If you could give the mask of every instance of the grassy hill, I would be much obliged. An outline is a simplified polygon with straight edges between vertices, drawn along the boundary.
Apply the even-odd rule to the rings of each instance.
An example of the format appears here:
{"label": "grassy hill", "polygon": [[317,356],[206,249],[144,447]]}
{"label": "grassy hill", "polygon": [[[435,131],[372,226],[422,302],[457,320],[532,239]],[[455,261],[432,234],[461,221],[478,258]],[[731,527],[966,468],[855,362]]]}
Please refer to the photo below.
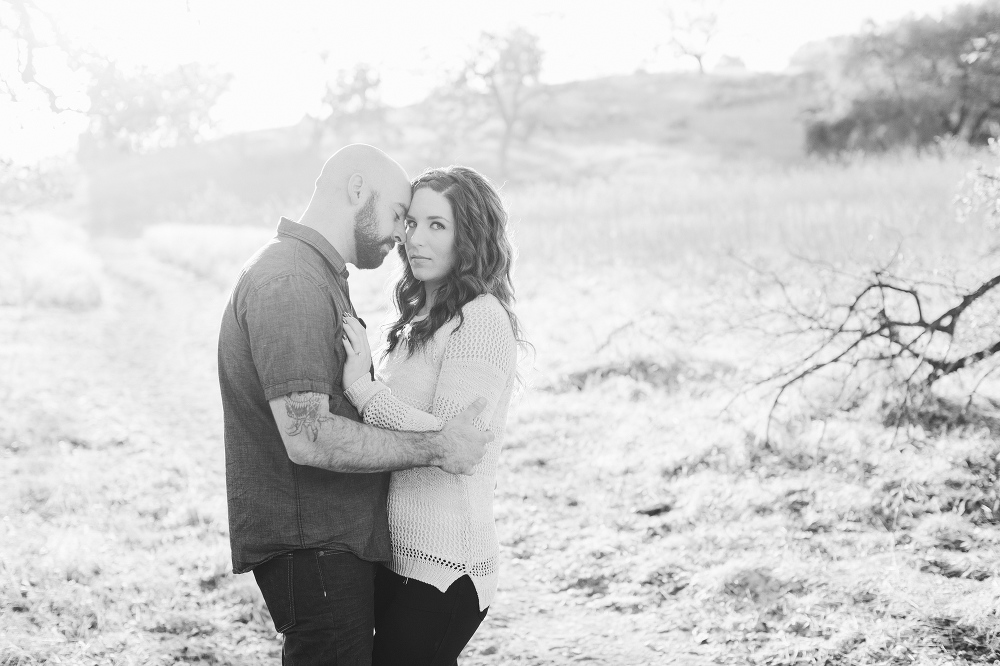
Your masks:
{"label": "grassy hill", "polygon": [[575,82],[549,88],[542,122],[554,139],[567,143],[609,143],[634,142],[664,147],[698,156],[708,153],[726,158],[747,157],[785,160],[801,157],[803,133],[798,118],[801,90],[796,79],[779,75],[700,76],[695,74],[636,74]]}
{"label": "grassy hill", "polygon": [[[540,181],[567,182],[624,171],[714,169],[721,164],[747,160],[788,163],[802,158],[803,130],[797,118],[804,94],[799,79],[778,75],[738,75],[646,74],[642,73],[546,86],[539,91],[541,112],[535,132],[512,146],[509,171],[503,179],[511,186]],[[309,197],[312,179],[325,157],[345,142],[362,141],[383,147],[414,174],[429,166],[456,163],[469,164],[498,179],[502,177],[497,168],[498,122],[485,124],[462,136],[447,136],[450,126],[427,102],[388,111],[385,126],[364,128],[318,140],[308,119],[295,126],[226,137],[216,141],[139,156],[120,157],[87,166],[90,217],[95,227],[123,232],[156,221],[186,221],[253,225],[281,213],[296,215]]]}
{"label": "grassy hill", "polygon": [[[538,93],[540,114],[535,132],[512,146],[507,181],[513,184],[538,180],[568,182],[587,176],[664,167],[690,168],[699,165],[710,167],[733,160],[790,163],[804,158],[804,130],[799,117],[807,92],[803,81],[796,77],[770,74],[706,75],[679,73],[638,73],[545,86]],[[499,122],[485,124],[474,133],[454,142],[447,154],[416,141],[393,147],[407,168],[418,170],[429,164],[459,162],[472,165],[496,177]],[[409,128],[421,119],[434,116],[427,102],[396,111],[390,118],[412,138]]]}

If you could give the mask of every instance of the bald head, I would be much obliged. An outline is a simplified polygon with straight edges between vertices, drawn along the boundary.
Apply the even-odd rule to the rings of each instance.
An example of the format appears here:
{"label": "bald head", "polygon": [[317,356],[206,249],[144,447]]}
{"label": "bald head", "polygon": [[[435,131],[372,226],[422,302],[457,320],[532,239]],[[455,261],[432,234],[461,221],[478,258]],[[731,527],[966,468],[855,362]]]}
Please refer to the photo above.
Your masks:
{"label": "bald head", "polygon": [[368,189],[383,195],[400,195],[405,189],[405,197],[408,204],[409,179],[401,166],[378,148],[365,144],[351,144],[340,149],[327,160],[316,182],[316,189],[335,194],[338,190],[345,195],[354,180],[354,188]]}
{"label": "bald head", "polygon": [[405,217],[411,198],[410,182],[403,168],[378,148],[363,144],[353,144],[340,149],[326,161],[316,182],[313,197],[299,222],[321,232],[334,246],[346,261],[362,268],[378,267],[395,242],[405,238]]}

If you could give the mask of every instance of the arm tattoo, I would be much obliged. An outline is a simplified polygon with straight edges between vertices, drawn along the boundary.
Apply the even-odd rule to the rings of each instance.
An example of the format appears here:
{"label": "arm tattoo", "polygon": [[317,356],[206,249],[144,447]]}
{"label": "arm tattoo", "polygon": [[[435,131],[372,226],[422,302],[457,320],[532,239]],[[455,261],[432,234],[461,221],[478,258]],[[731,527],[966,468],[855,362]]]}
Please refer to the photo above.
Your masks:
{"label": "arm tattoo", "polygon": [[320,414],[323,403],[328,398],[324,395],[315,393],[293,393],[284,397],[286,413],[291,420],[286,429],[287,433],[293,437],[305,431],[310,441],[317,442],[319,431],[322,424],[332,420],[329,416],[324,416]]}

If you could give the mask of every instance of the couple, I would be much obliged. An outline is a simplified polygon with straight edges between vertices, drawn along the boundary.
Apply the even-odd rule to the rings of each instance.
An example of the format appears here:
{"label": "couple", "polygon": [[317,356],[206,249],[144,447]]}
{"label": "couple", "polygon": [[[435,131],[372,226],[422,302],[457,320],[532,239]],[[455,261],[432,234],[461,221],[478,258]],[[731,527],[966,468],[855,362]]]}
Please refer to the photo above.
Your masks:
{"label": "couple", "polygon": [[[282,664],[456,664],[459,654],[483,620],[496,592],[498,548],[492,505],[498,457],[516,372],[519,325],[512,309],[511,265],[513,250],[506,234],[506,214],[495,188],[475,170],[461,167],[428,170],[411,183],[402,168],[378,149],[360,143],[343,148],[325,162],[311,200],[298,223],[282,218],[275,237],[247,261],[224,312],[219,343],[219,374],[224,412],[227,486],[233,573],[253,572],[277,630],[284,634]],[[365,331],[350,301],[345,263],[376,269],[397,242],[405,270],[394,291],[399,316],[388,331],[387,352],[375,374]]]}

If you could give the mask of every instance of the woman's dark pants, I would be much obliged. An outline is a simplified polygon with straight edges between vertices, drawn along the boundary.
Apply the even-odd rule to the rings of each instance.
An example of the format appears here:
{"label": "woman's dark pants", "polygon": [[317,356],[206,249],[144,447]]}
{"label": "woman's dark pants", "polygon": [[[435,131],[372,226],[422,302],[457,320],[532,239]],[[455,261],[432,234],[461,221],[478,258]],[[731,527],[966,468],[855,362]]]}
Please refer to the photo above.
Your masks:
{"label": "woman's dark pants", "polygon": [[360,559],[351,553],[313,549],[304,549],[281,555],[255,568],[253,572],[266,603],[277,631],[284,634],[282,666],[367,666],[371,663],[374,621],[374,582],[375,564]]}
{"label": "woman's dark pants", "polygon": [[399,576],[382,565],[378,565],[375,580],[375,629],[373,666],[455,666],[459,655],[486,616],[488,609],[480,611],[478,596],[471,579],[467,576],[460,577],[444,593],[431,585]]}

